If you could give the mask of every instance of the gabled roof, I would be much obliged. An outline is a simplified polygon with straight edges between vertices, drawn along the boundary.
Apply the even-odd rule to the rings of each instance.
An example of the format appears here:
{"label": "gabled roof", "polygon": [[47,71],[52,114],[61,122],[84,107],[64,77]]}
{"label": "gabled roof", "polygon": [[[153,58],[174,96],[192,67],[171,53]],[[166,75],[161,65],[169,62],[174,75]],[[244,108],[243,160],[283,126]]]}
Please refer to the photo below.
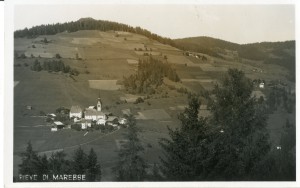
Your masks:
{"label": "gabled roof", "polygon": [[85,116],[102,116],[106,114],[100,111],[98,111],[94,109],[86,108],[85,111]]}
{"label": "gabled roof", "polygon": [[63,125],[63,123],[59,121],[54,121],[54,124],[57,125]]}
{"label": "gabled roof", "polygon": [[116,119],[118,119],[118,117],[114,116],[108,116],[107,122],[108,121],[112,121]]}
{"label": "gabled roof", "polygon": [[82,109],[78,106],[72,106],[70,110],[70,113],[78,113],[82,112]]}
{"label": "gabled roof", "polygon": [[83,119],[82,118],[81,123],[91,123],[93,121],[89,120]]}

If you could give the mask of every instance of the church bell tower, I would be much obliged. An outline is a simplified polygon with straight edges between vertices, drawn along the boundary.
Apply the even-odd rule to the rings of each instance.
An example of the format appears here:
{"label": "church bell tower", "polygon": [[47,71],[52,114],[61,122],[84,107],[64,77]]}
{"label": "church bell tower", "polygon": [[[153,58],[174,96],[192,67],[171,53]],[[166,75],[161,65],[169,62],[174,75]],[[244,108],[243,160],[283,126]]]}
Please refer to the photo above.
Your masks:
{"label": "church bell tower", "polygon": [[98,96],[99,94],[98,98],[97,107],[97,111],[101,111],[102,109],[102,107],[100,95],[100,91],[99,89],[99,93]]}
{"label": "church bell tower", "polygon": [[101,111],[101,106],[102,106],[100,97],[98,98],[97,107],[97,111]]}

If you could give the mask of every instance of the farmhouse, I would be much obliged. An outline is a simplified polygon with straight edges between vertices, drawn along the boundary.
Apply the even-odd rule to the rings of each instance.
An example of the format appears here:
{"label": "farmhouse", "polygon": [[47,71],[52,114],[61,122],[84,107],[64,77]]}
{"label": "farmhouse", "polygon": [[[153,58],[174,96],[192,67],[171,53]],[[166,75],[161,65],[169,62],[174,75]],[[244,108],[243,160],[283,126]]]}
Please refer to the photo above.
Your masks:
{"label": "farmhouse", "polygon": [[254,97],[258,99],[262,97],[263,99],[267,99],[266,98],[265,94],[258,90],[255,91],[254,90],[251,94],[251,97]]}
{"label": "farmhouse", "polygon": [[264,83],[263,82],[259,84],[259,88],[262,88],[263,90],[264,86]]}
{"label": "farmhouse", "polygon": [[82,118],[82,109],[78,106],[72,106],[70,110],[70,118],[74,117],[81,118]]}
{"label": "farmhouse", "polygon": [[90,120],[83,119],[81,122],[81,129],[88,129],[86,128],[91,127],[91,125],[92,121]]}
{"label": "farmhouse", "polygon": [[123,125],[127,123],[127,119],[123,118],[120,118],[119,120],[119,124],[122,124]]}
{"label": "farmhouse", "polygon": [[62,122],[58,121],[55,121],[54,120],[53,125],[54,123],[53,128],[59,129],[61,129],[65,126],[64,125]]}

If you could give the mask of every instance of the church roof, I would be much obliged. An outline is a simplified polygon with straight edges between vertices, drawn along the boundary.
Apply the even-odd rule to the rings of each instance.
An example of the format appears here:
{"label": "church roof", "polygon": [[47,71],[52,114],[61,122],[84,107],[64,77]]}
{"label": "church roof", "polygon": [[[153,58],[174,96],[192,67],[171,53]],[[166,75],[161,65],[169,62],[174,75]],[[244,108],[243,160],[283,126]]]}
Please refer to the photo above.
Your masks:
{"label": "church roof", "polygon": [[70,113],[78,113],[82,112],[82,109],[78,106],[72,106],[70,110]]}
{"label": "church roof", "polygon": [[105,113],[100,111],[95,110],[97,109],[92,109],[89,108],[85,109],[85,116],[100,116],[105,115]]}

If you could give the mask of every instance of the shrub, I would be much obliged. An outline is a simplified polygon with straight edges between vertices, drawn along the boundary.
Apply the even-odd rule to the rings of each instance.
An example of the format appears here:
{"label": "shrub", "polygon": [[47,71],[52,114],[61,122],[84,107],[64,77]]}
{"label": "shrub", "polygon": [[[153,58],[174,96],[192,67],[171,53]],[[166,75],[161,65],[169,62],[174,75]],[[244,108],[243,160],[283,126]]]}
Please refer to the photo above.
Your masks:
{"label": "shrub", "polygon": [[71,130],[72,129],[79,131],[81,130],[81,125],[79,124],[72,124],[71,126]]}
{"label": "shrub", "polygon": [[24,53],[23,52],[20,56],[20,58],[25,59],[26,57]]}
{"label": "shrub", "polygon": [[57,53],[55,56],[58,60],[59,59],[61,58],[60,54]]}
{"label": "shrub", "polygon": [[143,103],[145,101],[140,97],[138,97],[134,103],[134,104]]}

